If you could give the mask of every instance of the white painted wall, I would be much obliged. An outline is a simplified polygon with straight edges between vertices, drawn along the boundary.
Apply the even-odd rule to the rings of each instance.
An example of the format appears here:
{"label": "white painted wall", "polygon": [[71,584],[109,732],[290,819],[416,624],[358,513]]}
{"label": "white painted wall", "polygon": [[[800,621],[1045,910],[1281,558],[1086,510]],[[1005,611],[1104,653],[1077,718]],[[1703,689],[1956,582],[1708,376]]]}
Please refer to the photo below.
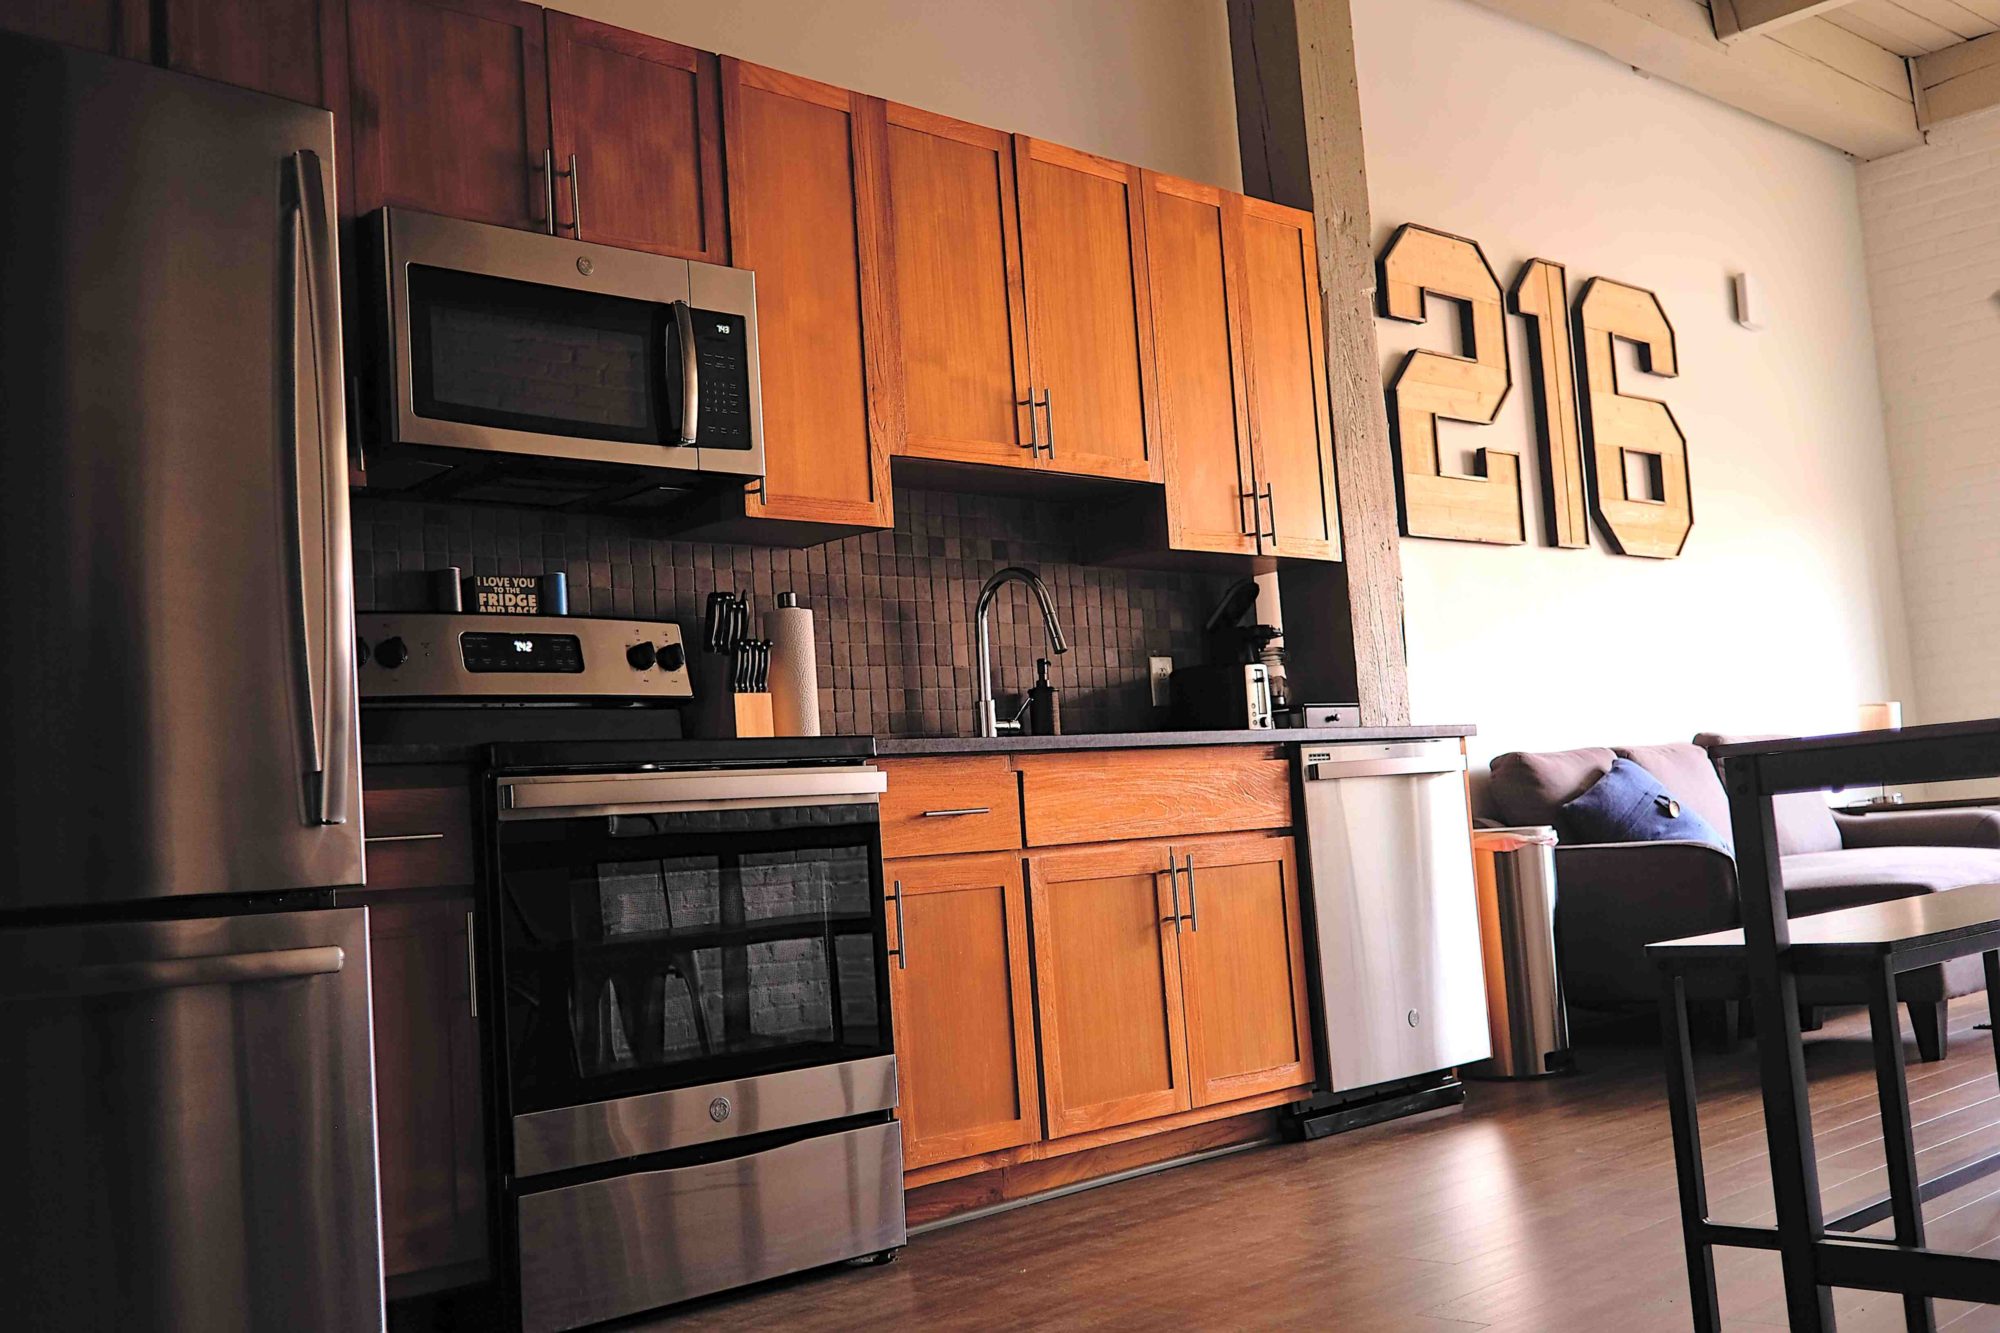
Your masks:
{"label": "white painted wall", "polygon": [[2000,715],[2000,463],[2000,111],[1990,111],[1934,129],[1926,146],[1859,167],[1861,205],[1899,529],[1915,699],[1905,721],[1939,721]]}
{"label": "white painted wall", "polygon": [[[1588,551],[1543,546],[1526,325],[1510,318],[1515,388],[1493,427],[1443,426],[1446,448],[1519,450],[1529,484],[1531,545],[1508,548],[1414,539],[1402,542],[1414,712],[1419,721],[1475,721],[1477,761],[1510,749],[1686,739],[1698,730],[1815,731],[1852,729],[1860,702],[1910,697],[1897,552],[1853,167],[1834,151],[1463,0],[1354,0],[1360,86],[1378,248],[1399,222],[1417,222],[1478,239],[1504,285],[1535,255],[1568,264],[1573,298],[1585,278],[1604,275],[1657,291],[1678,334],[1680,378],[1645,377],[1627,357],[1625,388],[1668,401],[1688,438],[1696,525],[1682,557],[1661,563],[1614,555],[1597,533]],[[1437,317],[1427,326],[1380,322],[1385,375],[1415,345],[1448,350],[1455,332]],[[1733,324],[1728,285],[1734,270],[1753,273],[1768,304],[1768,330],[1751,334]]]}
{"label": "white painted wall", "polygon": [[557,0],[551,7],[994,127],[1043,137],[1074,147],[1229,188],[1241,186],[1226,13],[1222,0],[729,0],[719,4],[670,4],[660,0]]}

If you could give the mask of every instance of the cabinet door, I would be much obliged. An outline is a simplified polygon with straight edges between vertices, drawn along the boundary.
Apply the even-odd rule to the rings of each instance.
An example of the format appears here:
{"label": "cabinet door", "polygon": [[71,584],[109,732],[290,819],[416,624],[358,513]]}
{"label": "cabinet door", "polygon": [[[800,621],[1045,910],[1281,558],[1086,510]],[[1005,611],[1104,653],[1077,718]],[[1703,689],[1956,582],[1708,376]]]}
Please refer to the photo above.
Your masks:
{"label": "cabinet door", "polygon": [[549,125],[542,9],[512,0],[349,0],[352,134],[356,208],[364,213],[389,204],[463,219],[536,230],[549,227]]}
{"label": "cabinet door", "polygon": [[571,197],[557,196],[558,227],[589,241],[716,263],[726,263],[717,58],[684,46],[551,10],[547,14],[547,51],[553,146],[557,170],[576,174],[558,182]]}
{"label": "cabinet door", "polygon": [[1209,837],[1177,844],[1173,850],[1181,857],[1184,928],[1179,940],[1193,1104],[1203,1106],[1311,1083],[1313,1071],[1297,859],[1291,837]]}
{"label": "cabinet door", "polygon": [[151,10],[148,0],[12,0],[0,8],[0,29],[46,39],[107,54],[143,60],[151,57]]}
{"label": "cabinet door", "polygon": [[1269,487],[1264,525],[1276,538],[1266,542],[1266,554],[1318,560],[1339,559],[1340,543],[1317,258],[1312,214],[1259,200],[1239,199],[1242,221],[1242,262],[1251,430],[1260,484]]}
{"label": "cabinet door", "polygon": [[1169,544],[1175,549],[1247,555],[1257,554],[1256,479],[1252,464],[1240,330],[1236,229],[1240,220],[1224,191],[1144,171],[1147,246],[1157,374],[1159,435],[1166,490]]}
{"label": "cabinet door", "polygon": [[901,904],[891,915],[891,948],[900,952],[890,977],[906,1170],[1036,1141],[1041,1137],[1026,908],[1019,855],[986,854],[887,862],[884,873]]}
{"label": "cabinet door", "polygon": [[470,955],[467,936],[472,898],[453,898],[369,903],[378,1141],[385,1277],[484,1261],[487,1245],[484,1144],[477,1023],[470,1008]]}
{"label": "cabinet door", "polygon": [[898,105],[888,107],[889,181],[894,222],[898,305],[909,424],[899,452],[938,459],[1029,467],[1037,462],[1032,443],[1037,424],[1030,421],[1026,321],[1021,276],[1012,139],[1007,134]]}
{"label": "cabinet door", "polygon": [[1054,471],[1138,480],[1160,481],[1158,454],[1152,442],[1152,334],[1139,169],[1022,136],[1015,139],[1032,384],[1049,398],[1042,425],[1050,452],[1042,465]]}
{"label": "cabinet door", "polygon": [[345,44],[346,0],[268,0],[252,5],[236,0],[164,0],[155,6],[162,26],[156,43],[168,68],[249,88],[343,113],[346,81]]}
{"label": "cabinet door", "polygon": [[1095,847],[1035,856],[1028,863],[1048,1131],[1052,1138],[1164,1115],[1190,1107],[1175,917],[1162,845]]}
{"label": "cabinet door", "polygon": [[727,58],[722,69],[731,253],[736,266],[756,271],[766,476],[745,511],[755,517],[880,527],[891,523],[888,463],[890,443],[902,430],[899,356],[894,346],[892,262],[888,253],[885,103],[872,98]]}

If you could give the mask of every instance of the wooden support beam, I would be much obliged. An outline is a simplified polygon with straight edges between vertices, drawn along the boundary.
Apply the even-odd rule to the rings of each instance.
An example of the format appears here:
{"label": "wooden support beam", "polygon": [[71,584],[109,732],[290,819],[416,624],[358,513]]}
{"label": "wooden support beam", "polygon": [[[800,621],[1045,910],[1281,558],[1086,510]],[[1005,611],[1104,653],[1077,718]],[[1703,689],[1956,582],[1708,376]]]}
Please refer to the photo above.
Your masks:
{"label": "wooden support beam", "polygon": [[1992,33],[1912,59],[1911,67],[1919,124],[1924,128],[2000,104],[2000,33]]}
{"label": "wooden support beam", "polygon": [[1808,20],[1725,43],[1718,40],[1708,6],[1700,0],[1474,0],[1481,5],[1593,47],[1622,62],[1828,144],[1866,160],[1922,144],[1914,102],[1903,81],[1883,76],[1897,72],[1893,56],[1820,20]]}
{"label": "wooden support beam", "polygon": [[1850,0],[1710,0],[1715,36],[1726,42],[1748,36],[1761,34],[1842,6]]}
{"label": "wooden support beam", "polygon": [[1407,723],[1409,705],[1394,461],[1392,456],[1375,325],[1373,242],[1349,0],[1227,0],[1245,192],[1314,212],[1331,394],[1343,566],[1281,573],[1294,693],[1310,702],[1339,702],[1317,691],[1340,688],[1350,673],[1364,723]]}

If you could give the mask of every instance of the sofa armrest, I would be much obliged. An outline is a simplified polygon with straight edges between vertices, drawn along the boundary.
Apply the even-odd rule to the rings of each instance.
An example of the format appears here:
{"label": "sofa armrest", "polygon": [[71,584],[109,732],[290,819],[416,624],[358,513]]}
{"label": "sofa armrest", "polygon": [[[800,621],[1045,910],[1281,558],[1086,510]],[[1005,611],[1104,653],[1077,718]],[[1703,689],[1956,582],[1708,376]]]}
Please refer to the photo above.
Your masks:
{"label": "sofa armrest", "polygon": [[1834,813],[1845,848],[1912,846],[2000,847],[2000,808],[1959,808],[1949,809],[1894,811],[1856,815]]}
{"label": "sofa armrest", "polygon": [[1566,845],[1557,847],[1557,928],[1565,989],[1573,1003],[1599,1007],[1657,1000],[1658,975],[1643,953],[1648,943],[1731,928],[1739,924],[1735,865],[1732,856],[1711,844],[1697,841],[1653,841],[1647,842]]}

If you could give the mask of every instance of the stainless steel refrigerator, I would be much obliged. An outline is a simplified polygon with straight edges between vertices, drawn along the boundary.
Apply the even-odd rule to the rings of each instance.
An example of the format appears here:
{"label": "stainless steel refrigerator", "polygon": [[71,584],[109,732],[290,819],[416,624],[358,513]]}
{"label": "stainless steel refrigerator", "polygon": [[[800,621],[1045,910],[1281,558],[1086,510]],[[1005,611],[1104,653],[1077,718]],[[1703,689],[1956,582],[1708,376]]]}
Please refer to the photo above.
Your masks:
{"label": "stainless steel refrigerator", "polygon": [[383,1320],[365,912],[332,908],[333,890],[362,880],[331,120],[325,112],[129,63],[0,35],[0,611],[0,1303],[0,1323],[40,1329],[379,1329]]}

